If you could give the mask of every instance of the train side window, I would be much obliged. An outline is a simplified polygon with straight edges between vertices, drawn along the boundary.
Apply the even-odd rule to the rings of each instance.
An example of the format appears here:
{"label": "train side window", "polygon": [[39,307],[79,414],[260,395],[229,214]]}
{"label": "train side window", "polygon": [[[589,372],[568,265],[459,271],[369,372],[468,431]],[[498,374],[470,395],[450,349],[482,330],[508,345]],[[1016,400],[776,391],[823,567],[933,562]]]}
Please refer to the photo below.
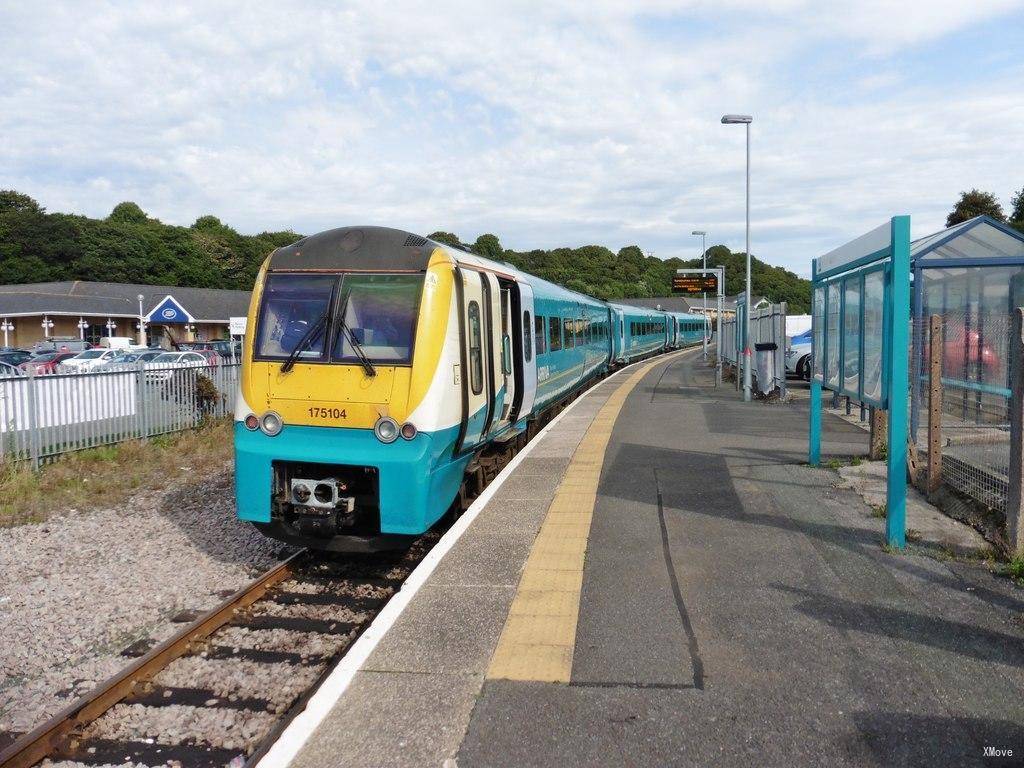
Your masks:
{"label": "train side window", "polygon": [[575,336],[575,345],[580,346],[584,345],[586,341],[585,332],[585,322],[581,319],[574,320]]}
{"label": "train side window", "polygon": [[528,362],[532,359],[533,349],[533,345],[531,337],[531,333],[532,329],[530,311],[523,311],[523,328],[524,342],[523,347],[525,360]]}
{"label": "train side window", "polygon": [[538,356],[546,352],[546,341],[544,322],[543,316],[537,315],[534,317],[535,323],[534,335],[535,343],[535,354]]}
{"label": "train side window", "polygon": [[479,395],[482,391],[483,374],[482,355],[480,309],[477,301],[471,301],[468,308],[469,328],[469,371],[471,388],[474,395]]}
{"label": "train side window", "polygon": [[573,348],[574,346],[573,321],[568,318],[562,318],[564,348],[569,349]]}
{"label": "train side window", "polygon": [[549,350],[552,352],[560,350],[562,346],[561,341],[561,323],[559,318],[555,317],[548,318],[549,332]]}

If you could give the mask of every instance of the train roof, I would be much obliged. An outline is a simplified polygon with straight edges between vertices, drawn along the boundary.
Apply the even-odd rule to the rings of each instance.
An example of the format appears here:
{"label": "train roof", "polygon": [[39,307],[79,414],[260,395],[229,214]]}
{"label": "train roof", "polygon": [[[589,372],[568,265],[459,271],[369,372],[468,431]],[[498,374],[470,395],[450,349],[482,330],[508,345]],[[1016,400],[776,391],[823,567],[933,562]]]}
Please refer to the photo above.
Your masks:
{"label": "train roof", "polygon": [[332,229],[305,237],[290,245],[277,249],[271,254],[268,270],[311,271],[348,269],[394,271],[421,271],[426,269],[431,253],[441,244],[407,231],[377,226],[352,226]]}

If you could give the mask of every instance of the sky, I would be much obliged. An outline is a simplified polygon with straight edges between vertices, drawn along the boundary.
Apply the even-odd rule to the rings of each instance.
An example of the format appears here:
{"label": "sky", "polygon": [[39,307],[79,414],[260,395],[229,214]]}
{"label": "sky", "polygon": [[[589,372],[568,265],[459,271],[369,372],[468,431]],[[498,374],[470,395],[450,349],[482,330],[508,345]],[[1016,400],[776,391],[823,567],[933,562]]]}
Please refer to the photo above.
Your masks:
{"label": "sky", "polygon": [[723,113],[752,114],[751,253],[808,276],[811,259],[899,214],[911,213],[914,237],[940,229],[960,191],[974,187],[994,192],[1008,210],[1010,197],[1024,186],[1024,0],[846,0],[634,0],[630,2],[346,2],[61,3],[0,1],[0,186],[30,194],[51,210],[105,217],[118,202],[132,200],[163,222],[186,225],[209,213],[245,233],[289,228],[304,234],[349,224],[381,224],[427,234],[440,228],[469,241],[487,231],[515,250],[598,244],[615,249],[634,243],[662,258],[699,256],[698,228],[735,250],[744,250],[744,127],[719,124]]}

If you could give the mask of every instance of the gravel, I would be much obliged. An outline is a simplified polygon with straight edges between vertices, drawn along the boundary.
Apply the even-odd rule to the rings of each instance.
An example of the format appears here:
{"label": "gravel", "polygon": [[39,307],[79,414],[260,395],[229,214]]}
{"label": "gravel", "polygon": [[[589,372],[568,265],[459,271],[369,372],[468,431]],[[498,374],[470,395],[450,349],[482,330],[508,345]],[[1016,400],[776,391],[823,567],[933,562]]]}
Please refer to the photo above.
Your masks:
{"label": "gravel", "polygon": [[163,639],[179,629],[168,620],[182,609],[208,609],[219,603],[224,591],[234,591],[274,563],[281,546],[235,519],[232,469],[227,465],[213,468],[205,478],[190,477],[182,488],[168,492],[140,492],[118,508],[89,513],[59,514],[42,523],[0,530],[0,624],[3,628],[0,659],[0,730],[25,732],[128,663],[118,652],[141,638]]}

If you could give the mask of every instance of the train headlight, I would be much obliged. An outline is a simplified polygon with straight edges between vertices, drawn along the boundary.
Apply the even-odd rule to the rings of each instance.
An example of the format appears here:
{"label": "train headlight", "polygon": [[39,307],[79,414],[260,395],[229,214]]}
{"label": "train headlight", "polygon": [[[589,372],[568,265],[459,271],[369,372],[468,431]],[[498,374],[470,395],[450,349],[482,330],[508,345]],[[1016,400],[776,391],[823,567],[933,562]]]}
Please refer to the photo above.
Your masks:
{"label": "train headlight", "polygon": [[378,439],[384,443],[392,443],[399,437],[399,426],[393,419],[386,417],[380,417],[374,425],[374,431]]}
{"label": "train headlight", "polygon": [[309,487],[303,483],[298,483],[293,486],[292,491],[295,500],[304,505],[309,499],[311,494]]}
{"label": "train headlight", "polygon": [[276,412],[270,411],[263,415],[260,421],[260,427],[265,434],[269,436],[275,436],[282,430],[283,422],[280,416]]}
{"label": "train headlight", "polygon": [[411,440],[415,438],[417,434],[417,428],[411,422],[407,422],[402,425],[400,432],[402,439]]}

